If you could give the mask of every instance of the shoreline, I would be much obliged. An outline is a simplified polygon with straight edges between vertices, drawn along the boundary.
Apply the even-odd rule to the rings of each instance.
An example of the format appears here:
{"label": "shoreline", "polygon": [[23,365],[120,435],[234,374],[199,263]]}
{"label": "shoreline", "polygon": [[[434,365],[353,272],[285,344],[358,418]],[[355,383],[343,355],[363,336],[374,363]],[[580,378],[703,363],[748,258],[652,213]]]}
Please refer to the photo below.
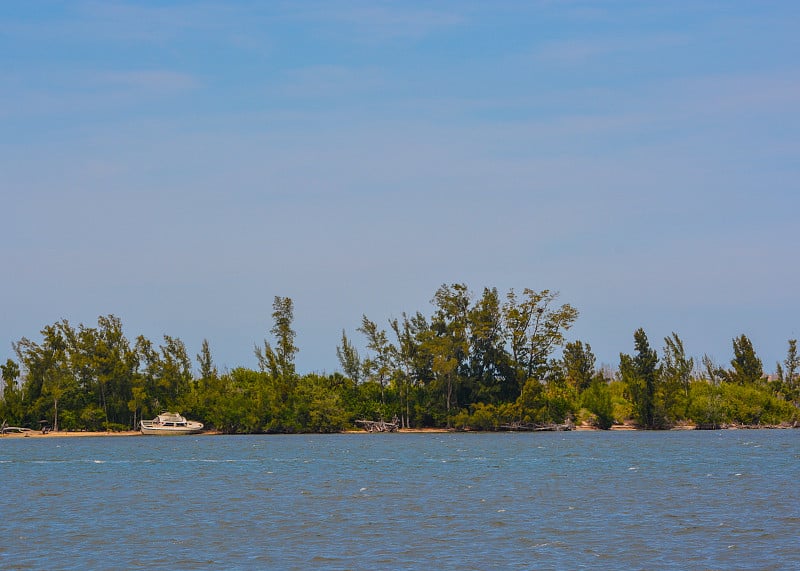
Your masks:
{"label": "shoreline", "polygon": [[63,431],[43,433],[37,429],[24,432],[17,432],[7,433],[0,435],[0,440],[7,438],[17,439],[18,438],[63,438],[86,437],[114,437],[141,436],[141,432],[137,431],[122,431],[118,432],[104,431],[100,432],[84,431]]}
{"label": "shoreline", "polygon": [[[62,438],[133,437],[144,436],[140,431],[136,430],[114,432],[110,431],[63,431],[43,433],[33,429],[23,432],[16,432],[0,434],[0,442],[4,439],[34,438],[38,439],[47,438]],[[669,429],[648,431],[652,432],[688,431],[695,430],[711,431],[716,430],[775,430],[798,429],[800,425],[732,425],[706,429],[692,425],[680,425]],[[395,434],[471,433],[520,432],[528,431],[482,431],[458,430],[443,428],[409,428],[396,430]],[[613,432],[646,431],[635,426],[624,424],[612,425],[606,432]],[[562,432],[602,432],[603,430],[590,426],[577,426],[571,430]],[[353,429],[331,434],[374,434],[365,430],[359,429]],[[224,433],[218,431],[210,430],[192,436],[208,436],[223,435]]]}

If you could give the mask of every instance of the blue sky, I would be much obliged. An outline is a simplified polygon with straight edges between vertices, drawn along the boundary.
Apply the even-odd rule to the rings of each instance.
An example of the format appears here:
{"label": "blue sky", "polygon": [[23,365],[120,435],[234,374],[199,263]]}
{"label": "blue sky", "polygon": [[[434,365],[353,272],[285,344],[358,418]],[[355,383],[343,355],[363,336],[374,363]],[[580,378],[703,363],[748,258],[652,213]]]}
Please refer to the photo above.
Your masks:
{"label": "blue sky", "polygon": [[274,295],[294,299],[299,371],[337,371],[336,346],[344,328],[355,341],[362,313],[381,324],[405,311],[432,313],[431,299],[441,283],[466,282],[477,295],[483,288],[553,290],[582,313],[568,337],[590,343],[600,362],[616,367],[620,352],[633,353],[633,331],[643,326],[655,348],[674,330],[691,354],[729,363],[732,337],[747,333],[769,372],[785,357],[788,339],[800,335],[798,236],[800,161],[800,2],[681,2],[573,1],[424,2],[332,1],[306,2],[18,1],[0,3],[0,359],[13,358],[12,343],[62,318],[89,325],[109,312],[121,318],[128,338],[179,336],[194,356],[206,337],[219,368],[256,367],[253,346],[269,336]]}

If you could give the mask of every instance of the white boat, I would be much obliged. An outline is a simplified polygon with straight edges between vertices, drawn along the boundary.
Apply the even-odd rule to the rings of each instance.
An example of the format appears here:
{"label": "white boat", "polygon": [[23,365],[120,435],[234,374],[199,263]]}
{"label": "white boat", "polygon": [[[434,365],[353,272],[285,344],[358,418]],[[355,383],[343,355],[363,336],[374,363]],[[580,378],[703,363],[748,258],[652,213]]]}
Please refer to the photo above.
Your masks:
{"label": "white boat", "polygon": [[181,435],[196,434],[202,431],[204,426],[202,423],[188,420],[184,417],[177,413],[164,412],[152,420],[144,420],[140,421],[140,425],[141,433],[145,435]]}

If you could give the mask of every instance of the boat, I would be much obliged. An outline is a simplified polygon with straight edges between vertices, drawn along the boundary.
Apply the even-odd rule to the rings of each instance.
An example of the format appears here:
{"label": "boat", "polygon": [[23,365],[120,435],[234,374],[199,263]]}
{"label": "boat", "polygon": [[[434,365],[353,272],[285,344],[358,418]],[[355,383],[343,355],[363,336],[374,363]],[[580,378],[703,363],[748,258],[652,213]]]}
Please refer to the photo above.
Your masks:
{"label": "boat", "polygon": [[142,435],[184,435],[200,433],[203,429],[204,425],[200,422],[188,420],[178,413],[163,412],[152,420],[140,420],[140,427]]}

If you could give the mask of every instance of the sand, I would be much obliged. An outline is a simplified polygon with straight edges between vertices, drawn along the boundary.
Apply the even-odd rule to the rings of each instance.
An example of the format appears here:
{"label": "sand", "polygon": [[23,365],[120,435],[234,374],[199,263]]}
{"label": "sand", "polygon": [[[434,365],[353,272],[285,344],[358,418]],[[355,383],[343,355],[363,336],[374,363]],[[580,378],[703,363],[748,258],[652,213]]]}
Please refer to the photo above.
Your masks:
{"label": "sand", "polygon": [[11,438],[51,438],[74,437],[98,437],[137,436],[141,436],[140,431],[102,432],[78,431],[74,432],[62,431],[51,431],[45,434],[37,430],[32,430],[20,433],[13,432],[0,435],[0,439]]}

